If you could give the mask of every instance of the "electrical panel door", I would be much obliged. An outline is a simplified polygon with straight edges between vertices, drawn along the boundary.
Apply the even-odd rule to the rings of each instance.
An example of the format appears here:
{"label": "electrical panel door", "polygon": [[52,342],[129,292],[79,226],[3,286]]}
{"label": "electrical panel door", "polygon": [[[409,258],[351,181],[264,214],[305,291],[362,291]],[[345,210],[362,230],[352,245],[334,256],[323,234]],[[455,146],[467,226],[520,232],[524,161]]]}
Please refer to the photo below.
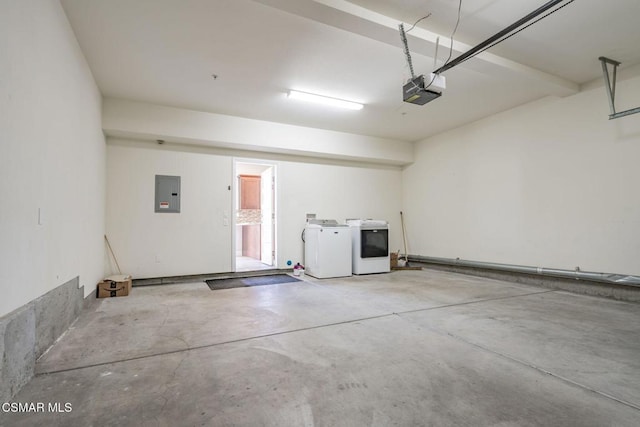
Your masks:
{"label": "electrical panel door", "polygon": [[155,213],[180,213],[180,197],[181,177],[177,176],[155,175]]}

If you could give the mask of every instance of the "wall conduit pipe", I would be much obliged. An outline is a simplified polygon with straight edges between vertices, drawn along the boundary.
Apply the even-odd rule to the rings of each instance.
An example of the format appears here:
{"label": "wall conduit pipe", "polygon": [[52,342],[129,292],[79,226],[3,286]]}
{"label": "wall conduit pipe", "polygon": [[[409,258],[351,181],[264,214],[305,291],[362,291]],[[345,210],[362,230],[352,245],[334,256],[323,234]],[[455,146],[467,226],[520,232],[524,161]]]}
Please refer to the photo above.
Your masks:
{"label": "wall conduit pipe", "polygon": [[446,258],[430,257],[414,255],[409,255],[408,259],[411,261],[452,266],[467,267],[510,272],[561,278],[582,280],[599,282],[604,283],[640,287],[640,276],[609,273],[591,272],[576,270],[569,270],[505,264],[485,262]]}

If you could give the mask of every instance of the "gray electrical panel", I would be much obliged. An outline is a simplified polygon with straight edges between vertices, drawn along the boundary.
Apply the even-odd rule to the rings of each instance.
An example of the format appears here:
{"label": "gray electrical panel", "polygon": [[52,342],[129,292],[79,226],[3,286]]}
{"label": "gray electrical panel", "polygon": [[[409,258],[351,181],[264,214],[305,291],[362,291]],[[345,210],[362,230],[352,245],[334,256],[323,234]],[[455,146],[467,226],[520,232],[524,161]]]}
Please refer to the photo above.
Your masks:
{"label": "gray electrical panel", "polygon": [[177,176],[155,175],[155,213],[180,213],[180,207],[181,177]]}

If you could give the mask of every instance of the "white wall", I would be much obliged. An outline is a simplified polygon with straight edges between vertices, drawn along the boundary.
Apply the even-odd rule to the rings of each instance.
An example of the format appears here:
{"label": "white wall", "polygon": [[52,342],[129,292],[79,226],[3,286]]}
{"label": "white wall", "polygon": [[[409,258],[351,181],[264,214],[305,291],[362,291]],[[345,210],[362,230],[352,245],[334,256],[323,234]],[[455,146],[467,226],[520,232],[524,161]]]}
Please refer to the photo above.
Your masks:
{"label": "white wall", "polygon": [[[101,97],[60,4],[56,1],[23,0],[0,2],[0,170],[2,174],[0,181],[0,285],[0,317],[77,276],[87,295],[103,275],[104,185],[105,144],[101,128]],[[42,211],[42,225],[38,223],[38,210]]]}
{"label": "white wall", "polygon": [[[232,184],[232,158],[223,156],[175,151],[161,148],[155,149],[154,145],[134,146],[109,144],[107,151],[107,234],[121,269],[135,278],[142,278],[211,273],[231,270],[231,233],[232,191],[228,189]],[[173,175],[181,177],[181,213],[154,213],[155,175]],[[224,225],[225,213],[228,218],[228,224]]]}
{"label": "white wall", "polygon": [[[232,192],[227,189],[229,185],[235,185],[232,169],[234,154],[210,149],[167,144],[161,145],[123,140],[108,139],[107,232],[122,268],[137,278],[213,273],[231,271],[232,243],[231,226],[224,226],[224,211],[232,208]],[[284,268],[287,260],[302,262],[302,243],[300,235],[305,223],[306,213],[316,213],[319,217],[343,220],[350,217],[373,217],[391,220],[391,248],[399,248],[401,243],[398,208],[401,198],[401,172],[398,168],[344,164],[271,156],[264,159],[276,164],[277,176],[278,265]],[[182,177],[182,212],[178,214],[154,214],[154,174],[178,175]]]}
{"label": "white wall", "polygon": [[[416,145],[415,163],[404,170],[403,204],[407,219],[410,254],[569,269],[579,266],[582,270],[635,274],[640,273],[640,206],[638,170],[640,155],[640,115],[609,121],[608,103],[604,88],[591,86],[588,90],[564,99],[549,98],[514,109],[425,140]],[[618,110],[640,106],[640,77],[618,82]]]}
{"label": "white wall", "polygon": [[300,236],[306,222],[306,213],[315,213],[319,219],[335,219],[341,222],[348,218],[363,218],[384,219],[390,222],[389,240],[391,252],[401,248],[402,238],[399,220],[399,207],[401,203],[402,174],[400,170],[372,166],[366,167],[294,162],[281,162],[278,168],[278,233],[279,241],[278,266],[285,267],[285,261],[303,262],[303,243]]}

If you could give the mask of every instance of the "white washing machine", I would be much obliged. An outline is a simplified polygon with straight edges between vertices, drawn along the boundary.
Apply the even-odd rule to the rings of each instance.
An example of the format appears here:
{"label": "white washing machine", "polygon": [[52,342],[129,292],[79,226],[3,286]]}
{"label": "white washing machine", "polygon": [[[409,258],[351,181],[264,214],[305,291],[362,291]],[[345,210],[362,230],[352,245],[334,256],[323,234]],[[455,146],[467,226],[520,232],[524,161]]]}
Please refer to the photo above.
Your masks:
{"label": "white washing machine", "polygon": [[352,267],[351,230],[349,226],[345,224],[339,224],[334,220],[311,219],[307,225],[304,232],[305,250],[305,273],[316,278],[327,278],[352,276]]}
{"label": "white washing machine", "polygon": [[374,220],[350,219],[345,222],[351,227],[352,235],[352,272],[357,275],[390,272],[389,236],[388,235],[388,222],[384,220]]}

